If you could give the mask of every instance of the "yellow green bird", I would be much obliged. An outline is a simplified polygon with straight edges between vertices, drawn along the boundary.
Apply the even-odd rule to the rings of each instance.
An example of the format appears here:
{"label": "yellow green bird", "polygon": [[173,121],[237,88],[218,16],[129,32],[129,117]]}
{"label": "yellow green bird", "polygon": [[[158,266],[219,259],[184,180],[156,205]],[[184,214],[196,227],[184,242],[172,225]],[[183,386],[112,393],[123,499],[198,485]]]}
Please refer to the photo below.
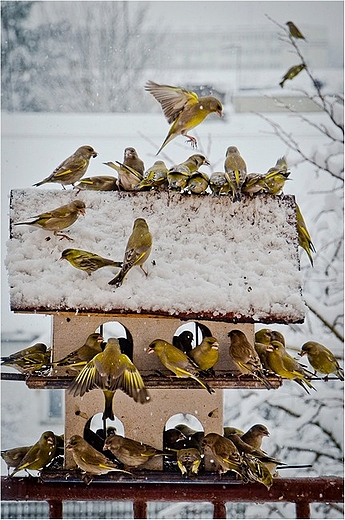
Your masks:
{"label": "yellow green bird", "polygon": [[304,39],[305,41],[305,37],[304,36],[298,28],[292,21],[285,22],[289,29],[289,33],[291,37],[298,39]]}
{"label": "yellow green bird", "polygon": [[305,63],[301,63],[301,64],[290,67],[286,73],[284,75],[279,85],[283,88],[286,81],[294,79],[300,72],[306,68],[306,64]]}
{"label": "yellow green bird", "polygon": [[180,135],[186,136],[196,148],[197,142],[195,137],[188,135],[187,132],[198,125],[211,113],[217,113],[221,118],[223,108],[221,102],[216,98],[212,96],[198,97],[196,93],[182,88],[168,85],[161,85],[149,80],[145,86],[145,90],[151,93],[160,104],[168,123],[172,125],[166,138],[156,154],[158,155],[167,144],[175,138]]}
{"label": "yellow green bird", "polygon": [[326,375],[325,380],[329,379],[328,378],[329,374],[334,374],[342,381],[344,381],[344,372],[339,363],[332,352],[327,348],[323,345],[317,342],[313,341],[308,341],[302,345],[301,350],[299,354],[301,356],[307,355],[309,363],[314,368],[315,372],[319,372]]}
{"label": "yellow green bird", "polygon": [[83,250],[68,248],[63,251],[61,255],[60,260],[66,260],[74,267],[81,270],[86,272],[90,276],[94,272],[101,268],[106,267],[115,267],[122,268],[122,262],[118,262],[101,256],[95,253]]}
{"label": "yellow green bird", "polygon": [[229,146],[226,151],[226,156],[224,164],[225,175],[232,190],[233,196],[233,201],[241,201],[241,191],[247,175],[247,166],[238,149],[236,146]]}
{"label": "yellow green bird", "polygon": [[150,445],[143,443],[130,438],[121,436],[116,434],[112,434],[105,439],[104,450],[108,450],[122,463],[129,469],[142,467],[146,463],[153,458],[159,456],[169,456],[171,453],[157,449]]}
{"label": "yellow green bird", "polygon": [[219,358],[219,342],[214,336],[203,338],[202,342],[190,351],[188,355],[197,365],[202,371],[206,371],[214,367],[217,362]]}
{"label": "yellow green bird", "polygon": [[92,177],[84,178],[80,180],[80,182],[74,187],[78,190],[105,191],[118,191],[117,178],[113,176],[94,176]]}
{"label": "yellow green bird", "polygon": [[87,338],[84,344],[80,347],[71,352],[63,358],[53,363],[53,366],[61,366],[75,370],[79,371],[94,357],[98,354],[102,352],[102,346],[103,336],[99,333],[91,333]]}
{"label": "yellow green bird", "polygon": [[30,448],[23,458],[18,466],[13,471],[10,476],[14,476],[18,472],[22,470],[34,470],[38,471],[42,469],[51,462],[55,455],[56,451],[57,443],[55,435],[52,431],[44,431],[37,442],[32,446]]}
{"label": "yellow green bird", "polygon": [[161,190],[168,187],[168,183],[167,179],[168,169],[165,163],[161,160],[156,160],[152,166],[145,171],[143,179],[139,183],[135,188],[138,191],[152,188]]}
{"label": "yellow green bird", "polygon": [[312,253],[315,253],[316,251],[315,247],[312,241],[304,219],[300,209],[296,202],[296,223],[297,227],[298,237],[299,246],[303,248],[306,252],[310,261],[310,262],[313,267],[313,262]]}
{"label": "yellow green bird", "polygon": [[36,344],[9,355],[1,357],[1,364],[15,369],[24,374],[30,374],[32,373],[48,367],[50,361],[51,351],[44,343],[36,343]]}

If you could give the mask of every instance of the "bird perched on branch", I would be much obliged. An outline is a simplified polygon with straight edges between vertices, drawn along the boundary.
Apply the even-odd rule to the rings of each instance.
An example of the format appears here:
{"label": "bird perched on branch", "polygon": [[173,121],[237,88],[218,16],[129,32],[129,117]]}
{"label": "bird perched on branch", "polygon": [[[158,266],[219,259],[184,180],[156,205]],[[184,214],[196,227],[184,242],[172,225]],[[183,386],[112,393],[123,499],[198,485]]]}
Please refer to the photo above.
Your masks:
{"label": "bird perched on branch", "polygon": [[263,368],[258,355],[254,347],[249,342],[245,334],[239,330],[232,330],[227,334],[230,339],[229,354],[231,358],[242,374],[251,374],[263,383],[268,390],[273,387],[263,373]]}
{"label": "bird perched on branch", "polygon": [[75,200],[68,204],[59,207],[55,209],[36,216],[32,217],[33,221],[19,222],[13,225],[30,225],[43,228],[54,232],[54,235],[72,241],[73,239],[64,234],[58,232],[69,227],[77,220],[80,214],[84,215],[86,206],[84,202],[80,200]]}
{"label": "bird perched on branch", "polygon": [[117,338],[109,338],[102,352],[98,354],[90,361],[85,366],[73,381],[69,389],[69,393],[75,396],[82,396],[87,392],[96,387],[102,390],[105,398],[105,405],[103,415],[103,420],[115,418],[112,407],[113,400],[116,390],[120,389],[137,402],[143,404],[149,400],[150,398],[139,371],[126,354],[121,353],[119,341]]}
{"label": "bird perched on branch", "polygon": [[66,449],[71,451],[74,460],[77,465],[85,474],[84,479],[88,485],[92,480],[92,476],[106,474],[110,472],[119,472],[131,475],[129,472],[121,469],[113,462],[108,459],[105,455],[94,448],[84,439],[79,435],[74,435],[66,442]]}
{"label": "bird perched on branch", "polygon": [[66,260],[74,267],[81,270],[86,272],[90,276],[94,272],[103,267],[115,267],[122,268],[122,262],[117,262],[94,253],[88,251],[70,248],[63,250],[61,255],[60,260]]}
{"label": "bird perched on branch", "polygon": [[305,38],[301,32],[298,28],[292,21],[285,22],[289,29],[289,33],[291,37],[298,39],[304,39],[305,41]]}
{"label": "bird perched on branch", "polygon": [[32,346],[26,348],[7,356],[1,357],[2,365],[13,368],[24,374],[29,374],[40,370],[43,368],[48,367],[50,360],[51,351],[44,343],[37,343]]}
{"label": "bird perched on branch", "polygon": [[153,351],[157,355],[163,365],[169,370],[174,373],[177,378],[191,378],[195,380],[210,393],[215,392],[208,384],[200,379],[199,375],[200,369],[190,360],[186,354],[171,344],[161,339],[157,339],[150,343],[147,351],[150,355]]}
{"label": "bird perched on branch", "polygon": [[279,85],[283,88],[286,81],[294,79],[300,72],[306,68],[306,64],[305,63],[301,63],[301,64],[290,67],[283,77]]}
{"label": "bird perched on branch", "polygon": [[231,188],[233,196],[233,201],[241,201],[241,190],[246,178],[247,174],[247,166],[238,149],[236,146],[229,146],[226,152],[226,156],[224,164],[225,176]]}
{"label": "bird perched on branch", "polygon": [[323,345],[317,342],[313,341],[308,341],[302,345],[301,350],[298,355],[302,356],[307,355],[310,364],[316,372],[319,372],[326,375],[325,380],[329,379],[328,378],[329,374],[334,374],[342,381],[344,381],[344,373],[333,353],[327,348]]}
{"label": "bird perched on branch", "polygon": [[61,163],[52,173],[52,174],[43,180],[33,185],[35,186],[39,186],[46,183],[60,183],[64,189],[66,185],[73,185],[82,178],[88,168],[90,159],[91,157],[95,158],[98,154],[90,145],[85,145],[80,147],[70,156]]}
{"label": "bird perched on branch", "polygon": [[84,178],[80,180],[80,182],[74,187],[78,190],[107,191],[118,191],[117,178],[113,176],[94,176],[92,177]]}
{"label": "bird perched on branch", "polygon": [[57,446],[57,443],[55,435],[52,431],[46,431],[42,433],[39,439],[28,451],[24,456],[19,465],[13,471],[10,476],[14,476],[18,472],[22,470],[36,470],[38,471],[42,469],[51,462],[55,455]]}
{"label": "bird perched on branch", "polygon": [[146,276],[149,274],[144,270],[143,265],[148,258],[150,254],[152,246],[152,237],[146,220],[142,218],[137,218],[134,222],[132,232],[127,243],[121,269],[117,275],[107,284],[114,285],[117,287],[121,286],[128,272],[135,266],[139,266]]}
{"label": "bird perched on branch", "polygon": [[117,165],[112,162],[108,162],[104,163],[106,165],[116,170],[118,174],[118,188],[126,191],[130,191],[136,189],[139,183],[142,181],[145,168],[144,163],[139,157],[137,152],[135,148],[131,147],[127,147],[124,151],[124,158],[122,163],[117,161],[116,160]]}
{"label": "bird perched on branch", "polygon": [[168,123],[172,125],[167,136],[156,155],[158,155],[167,144],[179,135],[186,136],[195,148],[197,144],[195,137],[188,135],[187,132],[198,125],[211,113],[217,113],[221,118],[222,114],[222,104],[218,99],[212,96],[198,97],[196,93],[182,88],[168,85],[161,85],[149,80],[145,86],[145,90],[151,93],[160,104]]}
{"label": "bird perched on branch", "polygon": [[66,356],[58,361],[53,363],[53,366],[61,366],[72,369],[79,372],[82,368],[98,354],[102,352],[102,346],[103,336],[99,333],[91,333],[87,338],[85,342],[82,346],[75,350],[71,352]]}
{"label": "bird perched on branch", "polygon": [[167,456],[171,455],[168,451],[164,452],[149,445],[132,439],[127,437],[123,437],[119,435],[113,434],[105,438],[104,450],[109,450],[120,462],[124,464],[126,468],[139,468],[153,458],[159,456]]}

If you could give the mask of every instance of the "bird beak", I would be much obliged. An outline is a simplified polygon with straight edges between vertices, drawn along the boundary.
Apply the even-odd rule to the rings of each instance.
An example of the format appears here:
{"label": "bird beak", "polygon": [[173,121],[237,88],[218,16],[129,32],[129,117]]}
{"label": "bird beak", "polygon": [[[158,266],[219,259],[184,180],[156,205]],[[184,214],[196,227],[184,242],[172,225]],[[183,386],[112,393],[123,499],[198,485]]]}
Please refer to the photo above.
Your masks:
{"label": "bird beak", "polygon": [[54,445],[55,441],[52,437],[48,437],[47,442],[47,444]]}
{"label": "bird beak", "polygon": [[154,352],[154,349],[152,347],[148,347],[146,350],[148,354],[150,354]]}
{"label": "bird beak", "polygon": [[272,352],[274,351],[274,347],[270,345],[268,345],[266,349],[266,352]]}
{"label": "bird beak", "polygon": [[218,350],[219,346],[219,344],[220,343],[217,342],[213,343],[213,344],[211,348],[217,350]]}
{"label": "bird beak", "polygon": [[94,158],[98,156],[98,152],[94,151],[94,153],[92,155],[93,159]]}
{"label": "bird beak", "polygon": [[217,111],[217,113],[219,117],[223,117],[223,115],[222,111]]}
{"label": "bird beak", "polygon": [[302,357],[302,356],[306,355],[306,352],[305,351],[302,351],[298,352],[298,355]]}
{"label": "bird beak", "polygon": [[210,163],[205,157],[204,162],[205,165],[210,165]]}
{"label": "bird beak", "polygon": [[85,215],[85,210],[86,209],[82,208],[78,210],[80,211],[79,212],[83,215]]}

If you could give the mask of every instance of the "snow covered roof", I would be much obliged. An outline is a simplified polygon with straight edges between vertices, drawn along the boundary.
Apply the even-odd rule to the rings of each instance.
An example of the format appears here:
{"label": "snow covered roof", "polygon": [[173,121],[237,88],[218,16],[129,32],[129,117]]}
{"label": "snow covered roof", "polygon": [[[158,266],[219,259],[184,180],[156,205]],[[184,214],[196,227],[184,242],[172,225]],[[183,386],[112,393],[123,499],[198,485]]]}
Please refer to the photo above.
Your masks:
{"label": "snow covered roof", "polygon": [[[150,315],[179,317],[183,319],[213,319],[231,322],[300,322],[304,320],[305,308],[301,292],[302,279],[299,267],[297,234],[295,222],[295,204],[293,196],[243,198],[241,202],[233,203],[227,195],[219,198],[210,195],[192,196],[168,192],[82,192],[77,194],[72,189],[12,189],[10,214],[11,234],[8,244],[6,263],[10,290],[11,310],[19,312],[63,312],[125,314],[145,313]],[[119,269],[106,267],[89,276],[84,272],[71,266],[67,261],[59,261],[62,250],[71,247],[87,250],[118,261],[122,261],[127,241],[136,217],[146,218],[153,237],[152,253],[145,265],[149,273],[146,278],[137,266],[129,272],[122,286],[117,289],[107,284]],[[52,232],[31,226],[12,225],[76,199],[85,201],[87,211],[67,231],[73,242],[54,236]]]}

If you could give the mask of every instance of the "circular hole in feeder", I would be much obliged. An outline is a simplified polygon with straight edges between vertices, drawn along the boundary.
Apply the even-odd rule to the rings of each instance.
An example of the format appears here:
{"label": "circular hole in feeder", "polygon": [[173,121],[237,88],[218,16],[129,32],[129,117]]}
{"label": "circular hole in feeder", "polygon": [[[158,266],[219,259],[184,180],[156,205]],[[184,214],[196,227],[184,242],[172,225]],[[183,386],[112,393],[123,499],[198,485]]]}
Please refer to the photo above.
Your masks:
{"label": "circular hole in feeder", "polygon": [[99,327],[100,332],[103,336],[105,342],[111,337],[119,339],[120,347],[122,353],[125,354],[133,361],[133,339],[131,334],[129,330],[123,325],[117,321],[110,321],[103,324]]}
{"label": "circular hole in feeder", "polygon": [[173,337],[173,344],[185,353],[187,354],[193,348],[201,343],[204,337],[212,336],[211,330],[205,325],[198,322],[191,321],[184,324],[177,328]]}

